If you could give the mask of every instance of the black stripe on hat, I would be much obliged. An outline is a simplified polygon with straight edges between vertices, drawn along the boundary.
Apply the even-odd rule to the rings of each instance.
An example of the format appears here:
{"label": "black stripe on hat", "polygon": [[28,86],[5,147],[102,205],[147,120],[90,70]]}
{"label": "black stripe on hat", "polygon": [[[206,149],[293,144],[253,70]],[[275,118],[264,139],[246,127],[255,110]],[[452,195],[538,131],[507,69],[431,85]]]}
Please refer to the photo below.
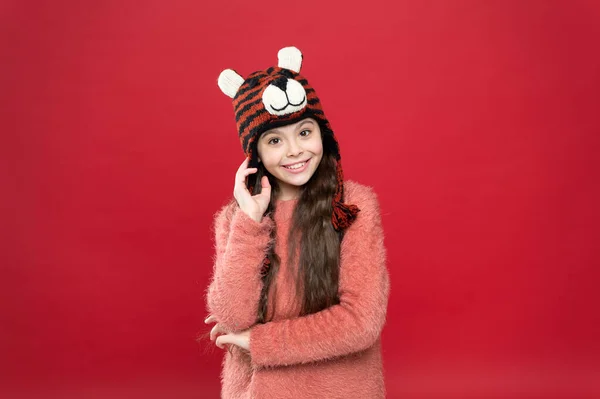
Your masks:
{"label": "black stripe on hat", "polygon": [[263,107],[256,112],[248,117],[239,127],[239,132],[244,132],[251,122],[259,116],[267,112]]}
{"label": "black stripe on hat", "polygon": [[263,72],[265,71],[257,71],[247,76],[242,85],[236,94],[236,98],[242,95],[246,92],[256,87],[256,85],[252,85],[251,86],[250,81],[259,81],[264,78],[268,76]]}
{"label": "black stripe on hat", "polygon": [[262,101],[262,97],[259,98],[249,103],[248,103],[240,109],[236,111],[235,115],[236,123],[242,118],[247,111],[255,105],[261,102]]}
{"label": "black stripe on hat", "polygon": [[238,107],[242,104],[252,99],[264,91],[260,87],[259,89],[252,93],[248,94],[245,98],[241,98],[237,101]]}
{"label": "black stripe on hat", "polygon": [[242,146],[245,152],[249,144],[249,142],[252,137],[256,137],[256,141],[258,139],[257,134],[263,129],[263,125],[258,125],[251,129],[246,137],[244,137],[243,141]]}

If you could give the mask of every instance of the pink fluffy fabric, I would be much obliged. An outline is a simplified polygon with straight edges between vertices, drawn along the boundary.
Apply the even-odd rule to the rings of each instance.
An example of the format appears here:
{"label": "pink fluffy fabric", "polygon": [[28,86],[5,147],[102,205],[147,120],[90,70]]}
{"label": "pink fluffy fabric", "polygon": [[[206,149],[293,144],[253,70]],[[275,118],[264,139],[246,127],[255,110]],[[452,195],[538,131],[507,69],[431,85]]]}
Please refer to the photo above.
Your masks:
{"label": "pink fluffy fabric", "polygon": [[[234,203],[226,205],[215,214],[214,228],[215,238],[215,252],[213,276],[206,293],[207,309],[227,331],[235,332],[251,328],[249,352],[232,344],[232,353],[225,351],[221,371],[222,399],[251,398],[255,399],[276,398],[376,399],[385,397],[384,373],[381,352],[381,333],[385,323],[390,287],[389,274],[386,265],[386,252],[378,198],[372,188],[347,179],[344,185],[346,203],[356,205],[361,209],[355,221],[346,231],[341,247],[339,294],[340,303],[316,313],[299,317],[300,305],[295,298],[295,275],[298,265],[289,265],[287,261],[287,237],[296,200],[278,201],[273,219],[266,217],[259,223],[251,219]],[[264,324],[256,324],[262,283],[260,273],[264,256],[272,245],[282,260],[275,284],[269,296],[276,313],[272,321]],[[276,223],[277,229],[277,240],[271,239],[270,232]]]}

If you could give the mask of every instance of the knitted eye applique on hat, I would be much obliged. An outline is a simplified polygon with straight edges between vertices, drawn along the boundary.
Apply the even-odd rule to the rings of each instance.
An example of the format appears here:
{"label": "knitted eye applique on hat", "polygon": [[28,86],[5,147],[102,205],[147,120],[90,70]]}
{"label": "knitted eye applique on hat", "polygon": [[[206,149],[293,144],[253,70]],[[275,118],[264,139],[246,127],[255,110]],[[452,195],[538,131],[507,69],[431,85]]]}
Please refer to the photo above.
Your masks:
{"label": "knitted eye applique on hat", "polygon": [[[323,138],[323,147],[334,154],[337,162],[337,188],[333,200],[332,224],[336,231],[340,231],[350,226],[360,210],[357,206],[343,203],[343,173],[338,143],[328,121],[325,116],[320,102],[314,90],[300,73],[303,57],[299,49],[295,47],[285,47],[278,51],[278,65],[252,73],[245,79],[232,69],[223,70],[218,79],[218,85],[223,92],[232,99],[238,133],[244,153],[251,158],[249,165],[254,165],[257,157],[256,142],[261,133],[272,128],[294,123],[309,117],[315,119],[319,124]],[[252,193],[253,186],[248,190]]]}

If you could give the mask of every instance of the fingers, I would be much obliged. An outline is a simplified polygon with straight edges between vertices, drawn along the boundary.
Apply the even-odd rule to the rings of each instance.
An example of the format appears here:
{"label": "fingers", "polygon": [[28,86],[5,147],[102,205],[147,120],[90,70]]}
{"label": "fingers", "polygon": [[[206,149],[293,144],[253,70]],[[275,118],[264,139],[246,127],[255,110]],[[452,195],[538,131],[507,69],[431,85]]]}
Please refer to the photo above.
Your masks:
{"label": "fingers", "polygon": [[[263,189],[270,189],[271,187],[268,177],[269,176],[264,175],[261,180],[261,185]],[[270,190],[269,193],[270,195]]]}
{"label": "fingers", "polygon": [[217,321],[215,316],[213,315],[209,315],[205,320],[204,322],[207,324]]}
{"label": "fingers", "polygon": [[248,168],[247,166],[249,162],[249,158],[247,156],[239,167],[236,173],[235,180],[235,185],[244,189],[247,191],[246,184],[246,180],[247,176],[258,171],[258,168]]}
{"label": "fingers", "polygon": [[257,172],[256,168],[252,168],[254,169],[247,169],[241,172],[240,173],[240,174],[236,176],[236,184],[241,185],[245,187],[246,181],[246,177],[251,174]]}
{"label": "fingers", "polygon": [[261,178],[261,184],[262,190],[261,188],[261,193],[256,195],[262,197],[266,199],[267,203],[270,201],[271,193],[271,186],[268,178],[266,175]]}
{"label": "fingers", "polygon": [[239,167],[237,171],[237,175],[240,176],[246,176],[251,173],[255,172],[259,169],[255,168],[248,168],[249,159],[247,156]]}
{"label": "fingers", "polygon": [[243,170],[246,169],[249,162],[249,157],[245,157],[244,161],[241,164],[238,169],[238,173],[239,172]]}
{"label": "fingers", "polygon": [[[271,194],[271,186],[267,176],[265,176],[260,179],[262,189],[260,194],[252,195],[249,188],[247,186],[247,178],[250,174],[257,173],[259,168],[249,168],[247,167],[251,159],[247,158],[246,157],[238,169],[236,174],[233,194],[240,208],[248,215],[262,215],[268,206]],[[260,221],[260,218],[252,216],[255,220]]]}
{"label": "fingers", "polygon": [[215,343],[220,349],[224,349],[224,345],[227,344],[232,344],[236,343],[234,341],[235,337],[231,335],[227,334],[228,335],[223,335],[219,336],[215,342]]}
{"label": "fingers", "polygon": [[249,337],[246,337],[245,340],[246,344],[240,337],[240,334],[232,333],[224,334],[217,337],[215,343],[220,349],[224,349],[224,346],[229,344],[238,346],[243,349],[249,350]]}
{"label": "fingers", "polygon": [[256,168],[249,168],[245,170],[242,173],[244,177],[248,176],[249,174],[256,173],[258,169]]}
{"label": "fingers", "polygon": [[210,335],[210,339],[211,341],[215,339],[216,336],[220,333],[224,333],[227,331],[224,331],[219,323],[216,323],[211,330]]}

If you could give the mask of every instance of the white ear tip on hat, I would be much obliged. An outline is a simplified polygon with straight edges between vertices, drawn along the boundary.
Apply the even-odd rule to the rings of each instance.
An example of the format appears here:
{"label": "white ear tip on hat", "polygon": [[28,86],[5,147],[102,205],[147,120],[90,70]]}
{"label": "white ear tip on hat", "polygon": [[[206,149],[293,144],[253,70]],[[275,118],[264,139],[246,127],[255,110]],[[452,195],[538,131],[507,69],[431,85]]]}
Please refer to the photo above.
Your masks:
{"label": "white ear tip on hat", "polygon": [[243,83],[244,79],[232,69],[225,69],[220,73],[218,80],[218,85],[224,94],[232,98],[234,98],[238,90]]}
{"label": "white ear tip on hat", "polygon": [[302,61],[302,54],[298,48],[291,46],[280,49],[278,53],[278,61],[279,59],[278,67],[292,70],[298,73],[300,72]]}

